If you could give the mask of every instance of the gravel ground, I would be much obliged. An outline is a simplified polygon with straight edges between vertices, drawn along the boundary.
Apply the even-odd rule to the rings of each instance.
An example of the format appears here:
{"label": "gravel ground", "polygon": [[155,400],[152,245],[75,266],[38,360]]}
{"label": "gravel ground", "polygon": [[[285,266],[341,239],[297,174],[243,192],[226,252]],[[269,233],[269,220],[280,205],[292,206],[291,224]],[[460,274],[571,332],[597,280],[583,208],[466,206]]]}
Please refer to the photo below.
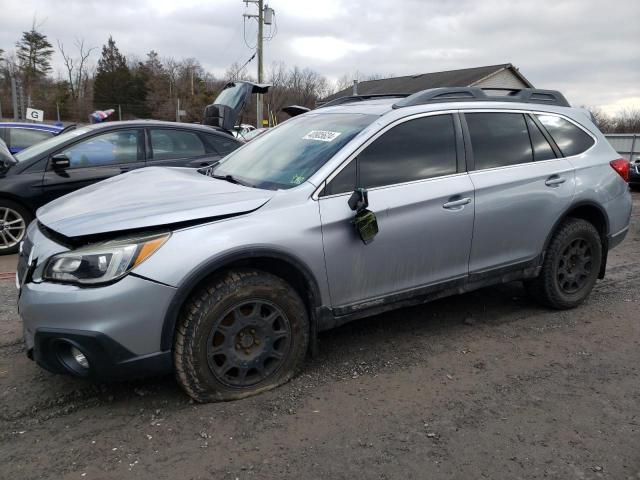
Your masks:
{"label": "gravel ground", "polygon": [[[546,310],[529,301],[519,283],[503,285],[359,321],[321,335],[320,356],[308,362],[301,375],[283,387],[254,398],[229,403],[201,405],[190,402],[171,377],[134,382],[99,385],[44,372],[27,359],[21,342],[13,282],[0,280],[0,478],[106,479],[111,478],[188,479],[352,478],[407,479],[471,478],[512,479],[640,479],[640,298],[637,293],[640,276],[640,215],[635,214],[628,239],[611,254],[607,278],[599,282],[586,304],[567,313]],[[635,213],[640,211],[640,194],[635,194]]]}

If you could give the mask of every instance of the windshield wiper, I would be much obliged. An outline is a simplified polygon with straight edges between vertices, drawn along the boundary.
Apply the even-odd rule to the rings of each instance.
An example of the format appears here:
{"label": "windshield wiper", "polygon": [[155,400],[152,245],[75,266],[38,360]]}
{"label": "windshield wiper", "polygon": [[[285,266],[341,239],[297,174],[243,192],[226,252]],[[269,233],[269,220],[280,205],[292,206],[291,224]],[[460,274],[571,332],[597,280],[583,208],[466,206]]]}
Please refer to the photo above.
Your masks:
{"label": "windshield wiper", "polygon": [[241,181],[238,179],[229,174],[225,175],[219,175],[211,174],[210,176],[213,178],[223,180],[228,182],[231,183],[242,185],[242,186],[253,187],[251,184]]}

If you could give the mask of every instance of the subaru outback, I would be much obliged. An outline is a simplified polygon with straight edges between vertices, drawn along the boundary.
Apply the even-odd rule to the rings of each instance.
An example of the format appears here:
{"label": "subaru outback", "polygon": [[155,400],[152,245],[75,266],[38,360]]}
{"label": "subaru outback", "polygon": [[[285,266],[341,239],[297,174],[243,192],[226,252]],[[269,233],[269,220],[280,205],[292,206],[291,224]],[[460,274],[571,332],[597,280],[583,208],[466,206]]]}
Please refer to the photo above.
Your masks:
{"label": "subaru outback", "polygon": [[[478,88],[425,90],[412,95],[343,99],[291,119],[204,169],[149,167],[117,176],[64,196],[39,209],[21,247],[18,272],[19,304],[28,355],[46,370],[97,379],[133,377],[174,372],[183,389],[197,401],[233,400],[264,391],[286,382],[299,370],[307,353],[315,351],[318,332],[373,314],[503,282],[524,281],[529,292],[545,306],[564,310],[581,305],[605,270],[608,252],[623,240],[629,227],[631,199],[627,184],[629,163],[620,159],[584,110],[571,108],[559,92],[527,89],[492,95]],[[221,123],[227,110],[219,108]]]}

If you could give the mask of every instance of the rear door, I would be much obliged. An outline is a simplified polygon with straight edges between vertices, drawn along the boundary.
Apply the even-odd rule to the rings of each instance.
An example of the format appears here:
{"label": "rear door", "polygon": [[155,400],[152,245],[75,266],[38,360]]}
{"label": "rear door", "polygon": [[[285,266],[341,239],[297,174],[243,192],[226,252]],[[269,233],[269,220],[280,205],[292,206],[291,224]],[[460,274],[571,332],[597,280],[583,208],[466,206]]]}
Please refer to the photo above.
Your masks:
{"label": "rear door", "polygon": [[556,221],[571,203],[575,190],[575,175],[571,163],[563,158],[557,158],[560,154],[556,146],[528,113],[512,111],[466,111],[463,116],[471,180],[475,188],[475,220],[469,268],[471,275],[481,275],[489,270],[515,268],[537,259],[543,249],[544,244]]}
{"label": "rear door", "polygon": [[[355,309],[384,302],[383,297],[398,299],[403,296],[411,296],[421,287],[440,285],[448,281],[459,281],[467,276],[473,224],[473,188],[463,165],[461,144],[457,149],[457,116],[448,113],[420,117],[404,121],[383,132],[361,151],[329,181],[319,200],[325,254],[332,304],[337,314],[349,313]],[[368,188],[369,208],[377,217],[379,232],[372,243],[365,245],[357,235],[352,224],[354,214],[347,202],[356,186]]]}
{"label": "rear door", "polygon": [[163,166],[200,167],[207,166],[223,157],[210,142],[206,141],[204,135],[199,132],[182,129],[161,128],[147,128],[149,139],[149,154],[147,160],[147,166]]}
{"label": "rear door", "polygon": [[144,139],[142,128],[127,128],[107,132],[83,139],[73,144],[67,146],[51,155],[63,153],[70,159],[70,167],[63,170],[53,170],[49,164],[44,174],[43,191],[47,202],[78,189],[108,178],[145,166]]}

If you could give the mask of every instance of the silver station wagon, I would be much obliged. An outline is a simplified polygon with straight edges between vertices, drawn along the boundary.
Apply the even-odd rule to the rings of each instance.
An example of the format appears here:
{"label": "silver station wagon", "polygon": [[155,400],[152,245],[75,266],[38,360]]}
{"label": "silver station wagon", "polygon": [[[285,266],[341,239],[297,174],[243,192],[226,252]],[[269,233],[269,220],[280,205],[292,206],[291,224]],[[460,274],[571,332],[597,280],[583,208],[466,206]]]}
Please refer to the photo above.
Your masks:
{"label": "silver station wagon", "polygon": [[[18,272],[19,306],[29,356],[47,370],[98,379],[132,377],[174,372],[185,391],[197,401],[231,400],[255,394],[286,382],[299,370],[307,353],[315,351],[318,332],[380,312],[502,282],[521,280],[540,303],[555,309],[574,308],[586,299],[598,279],[604,277],[608,252],[626,237],[632,204],[627,183],[630,165],[613,150],[585,110],[572,108],[559,92],[527,89],[493,95],[478,88],[430,89],[412,95],[344,98],[284,122],[205,169],[150,167],[117,176],[62,197],[39,209],[21,247]],[[224,107],[210,116],[226,122]],[[237,85],[224,95],[232,98]]]}

